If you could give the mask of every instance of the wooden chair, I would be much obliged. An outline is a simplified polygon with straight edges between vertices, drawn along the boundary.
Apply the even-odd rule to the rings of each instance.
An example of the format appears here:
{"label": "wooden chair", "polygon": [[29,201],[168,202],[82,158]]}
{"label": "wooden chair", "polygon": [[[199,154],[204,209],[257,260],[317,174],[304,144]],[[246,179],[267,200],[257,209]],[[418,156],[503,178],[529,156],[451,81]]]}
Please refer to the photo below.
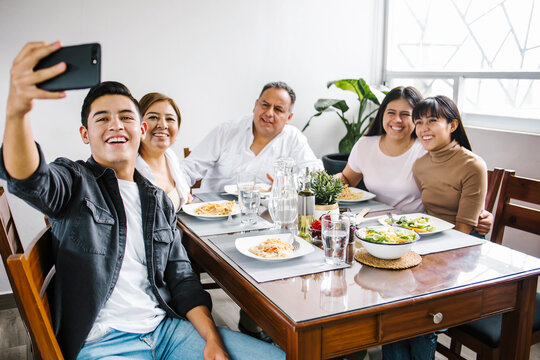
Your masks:
{"label": "wooden chair", "polygon": [[[0,250],[5,269],[12,288],[14,297],[18,307],[19,312],[30,338],[34,359],[63,359],[63,358],[52,329],[46,296],[44,296],[44,304],[40,307],[46,309],[48,317],[44,320],[36,316],[36,309],[32,309],[33,305],[28,304],[33,296],[29,288],[30,282],[21,278],[20,271],[16,271],[11,268],[16,263],[11,264],[14,259],[22,258],[26,257],[15,224],[4,189],[0,186]],[[41,342],[47,341],[47,338],[43,336],[40,330],[35,330],[48,326],[50,329],[50,340],[51,346],[57,350],[59,357],[49,356],[52,353],[43,351],[40,347]],[[32,271],[39,271],[34,268],[40,264],[32,259],[30,268],[26,267]],[[38,236],[38,238],[42,237],[45,231],[50,237],[50,230],[48,225]]]}
{"label": "wooden chair", "polygon": [[[497,206],[491,240],[501,245],[505,227],[511,227],[535,234],[540,236],[540,210],[522,205],[513,204],[510,200],[517,200],[540,205],[540,181],[516,176],[514,171],[505,171],[502,178],[501,189]],[[476,352],[478,359],[499,359],[500,355],[498,347],[500,342],[502,315],[498,315],[450,329],[445,333],[453,340],[449,349],[438,342],[436,350],[450,359],[463,359],[460,354],[462,344]],[[540,343],[540,293],[536,293],[535,308],[533,316],[533,322],[531,344]]]}
{"label": "wooden chair", "polygon": [[7,259],[10,255],[23,252],[23,248],[20,239],[9,205],[6,192],[5,192],[3,187],[0,186],[0,220],[2,228],[0,232],[0,251],[5,268],[7,268]]}
{"label": "wooden chair", "polygon": [[[192,185],[191,189],[200,188],[201,184],[201,180],[197,180],[193,186]],[[184,149],[184,158],[187,158],[191,152],[189,148],[187,147],[185,148]]]}
{"label": "wooden chair", "polygon": [[488,180],[486,197],[485,202],[485,210],[486,210],[492,213],[499,190],[503,175],[505,169],[499,168],[495,168],[492,170],[488,170]]}
{"label": "wooden chair", "polygon": [[31,337],[35,359],[64,359],[53,331],[47,293],[47,289],[55,273],[54,260],[52,250],[52,240],[51,229],[48,225],[34,239],[23,254],[12,254],[7,260],[7,267],[13,292],[17,294],[19,310]]}

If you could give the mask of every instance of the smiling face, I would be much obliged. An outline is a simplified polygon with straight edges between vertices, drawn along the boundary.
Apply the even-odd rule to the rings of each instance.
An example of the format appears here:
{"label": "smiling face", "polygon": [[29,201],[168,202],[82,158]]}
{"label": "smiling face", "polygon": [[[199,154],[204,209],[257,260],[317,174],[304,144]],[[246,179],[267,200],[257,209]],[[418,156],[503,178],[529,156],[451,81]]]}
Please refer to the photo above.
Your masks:
{"label": "smiling face", "polygon": [[412,114],[413,108],[405,99],[401,98],[390,102],[389,102],[383,115],[383,127],[389,139],[400,141],[401,140],[409,140],[414,129],[414,125],[412,119]]}
{"label": "smiling face", "polygon": [[293,115],[290,111],[291,105],[291,98],[286,90],[277,88],[269,88],[263,92],[259,99],[256,100],[253,112],[254,135],[266,138],[272,138],[279,134],[283,129],[285,125],[289,123]]}
{"label": "smiling face", "polygon": [[458,121],[455,119],[450,122],[444,117],[436,117],[429,114],[416,119],[414,123],[416,127],[416,133],[422,144],[427,151],[436,151],[441,149],[447,145],[450,144],[452,132],[455,131],[458,125]]}
{"label": "smiling face", "polygon": [[142,146],[149,151],[156,150],[160,152],[163,152],[175,142],[179,129],[179,124],[177,115],[174,109],[168,101],[158,101],[151,105],[143,116],[143,120],[148,126],[147,133],[142,142]]}
{"label": "smiling face", "polygon": [[119,178],[124,178],[123,174],[132,175],[140,141],[146,130],[146,124],[141,124],[136,105],[127,97],[122,95],[105,95],[96,99],[91,105],[87,123],[87,127],[81,126],[80,131],[83,142],[90,145],[93,158],[98,164],[115,170]]}

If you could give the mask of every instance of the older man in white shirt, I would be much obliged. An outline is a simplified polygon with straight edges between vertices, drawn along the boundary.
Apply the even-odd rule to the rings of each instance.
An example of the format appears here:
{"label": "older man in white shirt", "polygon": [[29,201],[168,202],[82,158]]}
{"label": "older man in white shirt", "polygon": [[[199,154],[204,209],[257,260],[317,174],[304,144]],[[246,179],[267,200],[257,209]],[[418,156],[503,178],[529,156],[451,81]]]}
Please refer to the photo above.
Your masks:
{"label": "older man in white shirt", "polygon": [[282,82],[273,82],[265,85],[259,97],[255,102],[253,114],[242,117],[239,121],[223,123],[210,132],[203,140],[181,164],[181,168],[189,182],[192,186],[197,180],[202,179],[201,191],[219,192],[223,190],[225,185],[236,183],[236,177],[237,173],[253,172],[257,173],[257,182],[269,182],[267,174],[273,175],[273,162],[280,157],[290,157],[294,159],[298,170],[307,167],[314,169],[322,168],[322,163],[316,157],[310,147],[305,136],[295,127],[288,125],[293,115],[292,110],[296,97],[294,91],[286,84]]}
{"label": "older man in white shirt", "polygon": [[[295,127],[288,125],[293,115],[292,111],[296,98],[294,91],[284,82],[271,82],[264,86],[259,97],[255,102],[253,114],[242,117],[239,121],[223,123],[210,132],[204,139],[179,166],[192,186],[197,180],[202,179],[201,191],[218,192],[224,190],[224,186],[230,184],[236,184],[236,176],[240,173],[253,172],[257,173],[257,182],[271,182],[266,176],[274,173],[273,164],[280,157],[289,157],[293,158],[298,169],[303,169],[307,166],[311,169],[322,169],[322,163],[314,154],[309,145],[305,136]],[[271,340],[253,320],[241,310],[239,327],[241,331],[264,341],[271,342]]]}

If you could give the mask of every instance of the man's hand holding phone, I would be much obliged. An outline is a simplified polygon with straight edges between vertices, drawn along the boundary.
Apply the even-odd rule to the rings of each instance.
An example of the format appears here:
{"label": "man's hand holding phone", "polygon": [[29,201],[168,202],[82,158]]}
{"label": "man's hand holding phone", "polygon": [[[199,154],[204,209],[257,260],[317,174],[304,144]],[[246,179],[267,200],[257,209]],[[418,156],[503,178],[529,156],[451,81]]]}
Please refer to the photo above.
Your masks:
{"label": "man's hand holding phone", "polygon": [[33,42],[27,43],[16,57],[13,62],[10,74],[10,87],[7,104],[6,113],[6,121],[19,120],[25,116],[32,109],[33,103],[33,99],[56,99],[65,97],[65,91],[51,92],[38,88],[37,84],[57,76],[65,71],[67,67],[65,63],[61,62],[50,67],[34,71],[34,68],[38,63],[42,59],[61,48],[61,43],[58,41],[51,44],[47,44],[43,42]]}

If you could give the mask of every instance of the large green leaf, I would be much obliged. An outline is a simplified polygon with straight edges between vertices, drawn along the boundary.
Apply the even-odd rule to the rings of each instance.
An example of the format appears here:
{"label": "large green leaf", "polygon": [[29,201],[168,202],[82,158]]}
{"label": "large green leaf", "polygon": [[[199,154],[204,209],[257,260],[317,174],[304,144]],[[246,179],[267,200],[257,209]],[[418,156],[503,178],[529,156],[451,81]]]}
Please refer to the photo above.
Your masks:
{"label": "large green leaf", "polygon": [[332,99],[318,99],[314,105],[315,109],[319,112],[321,112],[331,110],[331,108],[334,108],[343,112],[343,113],[347,111],[349,108],[345,101],[346,100]]}
{"label": "large green leaf", "polygon": [[381,91],[375,88],[371,88],[372,93],[374,94],[377,100],[378,101],[373,101],[378,105],[380,105],[384,99],[388,91]]}
{"label": "large green leaf", "polygon": [[358,99],[362,99],[363,95],[358,87],[358,80],[356,79],[343,79],[341,80],[329,81],[327,84],[327,88],[328,88],[333,85],[343,90],[354,92],[360,98]]}
{"label": "large green leaf", "polygon": [[[365,97],[374,103],[380,106],[380,102],[384,99],[384,94],[376,89],[372,89],[365,81],[365,80],[361,78],[359,79],[358,80],[358,87],[363,96]],[[382,96],[377,96],[377,95],[381,95]]]}

